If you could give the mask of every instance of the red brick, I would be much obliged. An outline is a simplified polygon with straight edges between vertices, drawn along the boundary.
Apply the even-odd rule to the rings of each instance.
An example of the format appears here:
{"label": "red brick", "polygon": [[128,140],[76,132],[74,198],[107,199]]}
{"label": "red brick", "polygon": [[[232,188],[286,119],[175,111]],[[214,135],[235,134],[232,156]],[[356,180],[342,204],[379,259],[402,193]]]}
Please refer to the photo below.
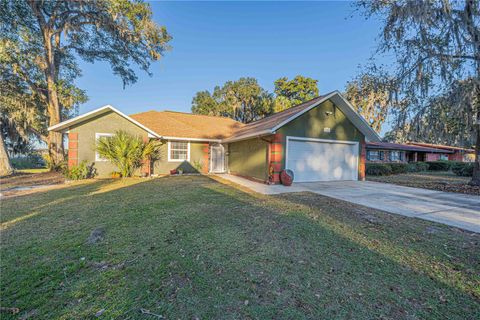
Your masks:
{"label": "red brick", "polygon": [[78,140],[78,133],[69,133],[68,135],[69,141],[74,140]]}
{"label": "red brick", "polygon": [[69,140],[68,144],[68,148],[71,149],[78,149],[78,141],[71,141]]}
{"label": "red brick", "polygon": [[78,150],[76,149],[69,149],[68,152],[68,158],[71,159],[77,159],[78,157]]}
{"label": "red brick", "polygon": [[273,168],[274,172],[280,172],[282,170],[281,165],[281,163],[271,163],[271,165]]}
{"label": "red brick", "polygon": [[71,168],[74,166],[78,165],[78,159],[73,159],[69,158],[68,161],[68,167]]}
{"label": "red brick", "polygon": [[274,142],[282,143],[283,141],[283,135],[279,133],[277,133],[274,135],[273,136],[272,142],[276,143]]}
{"label": "red brick", "polygon": [[361,142],[361,148],[360,157],[359,170],[358,177],[361,181],[365,180],[365,176],[366,172],[365,173],[366,154],[366,146],[365,142]]}
{"label": "red brick", "polygon": [[279,152],[275,152],[274,154],[272,151],[271,155],[271,159],[269,159],[273,162],[281,162],[283,157],[283,154]]}
{"label": "red brick", "polygon": [[283,148],[282,144],[278,143],[273,143],[271,146],[271,150],[272,154],[273,152],[277,153],[281,153],[283,152]]}

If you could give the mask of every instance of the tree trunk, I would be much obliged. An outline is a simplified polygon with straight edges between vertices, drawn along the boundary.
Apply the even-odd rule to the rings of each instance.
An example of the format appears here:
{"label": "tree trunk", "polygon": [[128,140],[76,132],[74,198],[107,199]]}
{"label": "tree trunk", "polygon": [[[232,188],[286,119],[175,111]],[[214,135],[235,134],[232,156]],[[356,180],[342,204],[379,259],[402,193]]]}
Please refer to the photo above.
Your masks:
{"label": "tree trunk", "polygon": [[473,174],[471,181],[468,183],[471,185],[480,186],[480,110],[478,110],[477,113],[477,121],[475,126],[476,128],[476,132],[475,153],[475,158]]}
{"label": "tree trunk", "polygon": [[5,176],[9,175],[13,173],[13,169],[11,165],[10,161],[4,140],[3,136],[0,132],[0,176]]}
{"label": "tree trunk", "polygon": [[[61,121],[60,116],[60,106],[58,98],[56,83],[56,74],[57,74],[54,51],[52,44],[52,32],[47,28],[43,30],[44,38],[45,54],[47,65],[45,72],[47,82],[48,98],[48,104],[47,108],[49,117],[49,127],[57,124]],[[55,170],[59,170],[61,165],[65,159],[62,133],[50,131],[48,135],[48,148],[50,159],[50,169]]]}

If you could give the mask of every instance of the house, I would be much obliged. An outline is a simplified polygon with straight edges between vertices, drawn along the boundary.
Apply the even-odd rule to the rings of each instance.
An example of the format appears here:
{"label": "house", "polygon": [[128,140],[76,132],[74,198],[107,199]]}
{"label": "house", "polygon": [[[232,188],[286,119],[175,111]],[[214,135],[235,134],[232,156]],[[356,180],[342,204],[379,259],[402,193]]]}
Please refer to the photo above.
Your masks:
{"label": "house", "polygon": [[453,151],[428,147],[406,144],[402,144],[382,142],[367,142],[366,147],[367,151],[366,162],[379,162],[383,163],[388,162],[420,162],[427,161],[448,160]]}
{"label": "house", "polygon": [[68,166],[73,166],[84,160],[93,163],[100,177],[108,176],[116,169],[114,165],[99,156],[95,151],[95,142],[100,137],[113,135],[117,130],[124,130],[147,139],[157,139],[162,142],[160,159],[152,163],[146,163],[140,170],[145,174],[161,175],[167,174],[173,169],[182,168],[184,172],[219,173],[226,172],[262,182],[279,183],[280,172],[284,169],[290,169],[295,173],[295,182],[364,179],[365,167],[366,141],[380,141],[379,137],[338,91],[334,91],[291,108],[254,122],[243,124],[227,118],[199,115],[168,111],[149,111],[128,116],[111,106],[103,107],[50,127],[49,130],[68,133]]}
{"label": "house", "polygon": [[[448,152],[448,159],[444,159],[446,160],[462,162],[475,162],[475,150],[473,149],[457,147],[435,144],[424,143],[412,142],[408,142],[409,145],[433,148],[441,150]],[[433,161],[440,160],[435,155],[430,155],[427,161]]]}

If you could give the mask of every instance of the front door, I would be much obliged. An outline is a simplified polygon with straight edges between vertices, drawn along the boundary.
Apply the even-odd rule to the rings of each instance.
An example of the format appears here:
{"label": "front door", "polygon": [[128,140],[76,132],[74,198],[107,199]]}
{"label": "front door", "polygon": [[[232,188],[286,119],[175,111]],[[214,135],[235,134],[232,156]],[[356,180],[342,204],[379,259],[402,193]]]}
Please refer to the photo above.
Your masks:
{"label": "front door", "polygon": [[213,173],[223,173],[225,170],[225,162],[224,149],[223,145],[219,144],[213,144],[215,145],[211,145],[211,158],[210,156],[211,162],[210,171]]}

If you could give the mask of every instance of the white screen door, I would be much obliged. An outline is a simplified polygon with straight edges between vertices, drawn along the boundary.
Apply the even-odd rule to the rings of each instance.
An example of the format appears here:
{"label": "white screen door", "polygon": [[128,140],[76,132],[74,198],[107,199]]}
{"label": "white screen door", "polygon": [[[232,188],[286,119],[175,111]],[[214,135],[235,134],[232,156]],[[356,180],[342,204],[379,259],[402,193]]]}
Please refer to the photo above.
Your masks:
{"label": "white screen door", "polygon": [[214,173],[223,173],[225,170],[225,164],[224,149],[223,145],[219,144],[214,144],[216,145],[211,145],[211,169],[210,171]]}

